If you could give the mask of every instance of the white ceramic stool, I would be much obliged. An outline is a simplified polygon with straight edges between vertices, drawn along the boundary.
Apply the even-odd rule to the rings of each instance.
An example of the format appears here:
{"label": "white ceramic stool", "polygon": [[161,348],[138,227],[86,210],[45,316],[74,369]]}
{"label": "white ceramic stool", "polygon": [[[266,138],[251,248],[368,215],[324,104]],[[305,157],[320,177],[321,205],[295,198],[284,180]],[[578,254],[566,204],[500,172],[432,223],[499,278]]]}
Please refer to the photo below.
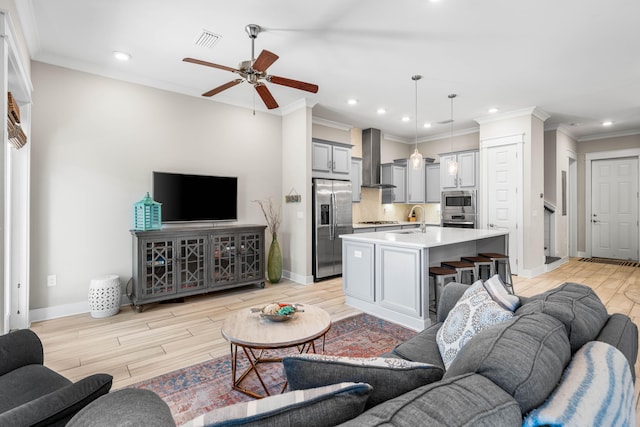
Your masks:
{"label": "white ceramic stool", "polygon": [[91,312],[91,316],[95,318],[100,318],[112,316],[119,312],[121,299],[121,290],[119,277],[116,275],[108,275],[92,279],[90,283],[90,287],[88,297],[89,305]]}

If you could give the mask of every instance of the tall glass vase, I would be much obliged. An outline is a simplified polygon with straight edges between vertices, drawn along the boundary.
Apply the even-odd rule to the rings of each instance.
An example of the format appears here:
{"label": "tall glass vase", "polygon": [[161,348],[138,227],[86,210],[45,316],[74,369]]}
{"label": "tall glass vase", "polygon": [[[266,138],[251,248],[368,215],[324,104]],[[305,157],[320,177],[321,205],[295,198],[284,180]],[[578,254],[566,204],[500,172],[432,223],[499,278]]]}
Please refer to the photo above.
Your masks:
{"label": "tall glass vase", "polygon": [[282,256],[279,244],[277,238],[277,234],[273,233],[271,242],[268,254],[267,267],[267,277],[270,283],[278,283],[282,276]]}

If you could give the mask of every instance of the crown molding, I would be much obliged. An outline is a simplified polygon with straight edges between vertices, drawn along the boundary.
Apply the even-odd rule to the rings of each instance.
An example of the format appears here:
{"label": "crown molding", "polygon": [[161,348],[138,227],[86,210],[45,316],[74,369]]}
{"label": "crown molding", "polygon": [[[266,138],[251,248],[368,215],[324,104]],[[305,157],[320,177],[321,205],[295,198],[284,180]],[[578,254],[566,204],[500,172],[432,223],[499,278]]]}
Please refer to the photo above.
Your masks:
{"label": "crown molding", "polygon": [[317,101],[312,101],[304,97],[297,100],[285,106],[280,108],[281,115],[287,115],[295,111],[305,108],[313,108],[317,103]]}
{"label": "crown molding", "polygon": [[39,54],[41,47],[40,37],[37,28],[33,4],[33,0],[21,0],[19,1],[14,1],[14,3],[18,16],[15,18],[19,20],[23,35],[31,58],[35,58]]}
{"label": "crown molding", "polygon": [[407,144],[414,144],[415,140],[414,139],[410,139],[398,136],[384,133],[383,135],[382,133],[382,138],[389,141],[402,143]]}
{"label": "crown molding", "polygon": [[448,138],[466,135],[474,133],[479,133],[480,129],[478,125],[476,127],[458,130],[453,132],[454,133],[448,132],[442,133],[427,137],[422,140],[419,140],[419,142],[429,142],[437,140],[447,139]]}
{"label": "crown molding", "polygon": [[579,142],[592,141],[597,140],[613,138],[629,136],[640,135],[640,129],[635,129],[633,130],[616,132],[587,136],[577,138],[578,143]]}
{"label": "crown molding", "polygon": [[354,126],[333,121],[332,121],[318,117],[312,117],[312,123],[344,131],[350,131]]}
{"label": "crown molding", "polygon": [[480,124],[480,125],[493,122],[498,121],[514,118],[525,116],[534,116],[542,121],[546,121],[550,116],[550,115],[539,108],[534,106],[508,112],[494,114],[482,116],[473,120]]}

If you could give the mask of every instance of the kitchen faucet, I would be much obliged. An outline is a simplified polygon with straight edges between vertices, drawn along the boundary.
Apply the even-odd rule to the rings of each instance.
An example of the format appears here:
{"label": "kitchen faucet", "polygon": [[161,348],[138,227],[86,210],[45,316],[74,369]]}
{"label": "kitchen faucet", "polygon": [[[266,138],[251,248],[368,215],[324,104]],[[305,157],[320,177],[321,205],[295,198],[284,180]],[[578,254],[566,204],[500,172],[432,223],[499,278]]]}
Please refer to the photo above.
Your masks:
{"label": "kitchen faucet", "polygon": [[414,210],[418,207],[421,211],[421,220],[420,229],[422,233],[426,233],[426,232],[425,212],[423,207],[419,205],[414,205],[411,209],[411,210],[408,216],[410,217],[414,214]]}

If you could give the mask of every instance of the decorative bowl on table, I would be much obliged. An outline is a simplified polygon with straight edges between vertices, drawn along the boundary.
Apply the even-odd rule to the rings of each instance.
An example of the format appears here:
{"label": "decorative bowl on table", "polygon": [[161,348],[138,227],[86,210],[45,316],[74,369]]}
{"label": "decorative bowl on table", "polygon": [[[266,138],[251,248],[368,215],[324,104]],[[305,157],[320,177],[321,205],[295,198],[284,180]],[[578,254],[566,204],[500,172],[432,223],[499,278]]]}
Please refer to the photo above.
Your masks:
{"label": "decorative bowl on table", "polygon": [[252,309],[252,312],[258,312],[261,317],[274,322],[280,322],[287,321],[295,317],[296,313],[302,311],[299,304],[279,303],[272,303],[258,309]]}

